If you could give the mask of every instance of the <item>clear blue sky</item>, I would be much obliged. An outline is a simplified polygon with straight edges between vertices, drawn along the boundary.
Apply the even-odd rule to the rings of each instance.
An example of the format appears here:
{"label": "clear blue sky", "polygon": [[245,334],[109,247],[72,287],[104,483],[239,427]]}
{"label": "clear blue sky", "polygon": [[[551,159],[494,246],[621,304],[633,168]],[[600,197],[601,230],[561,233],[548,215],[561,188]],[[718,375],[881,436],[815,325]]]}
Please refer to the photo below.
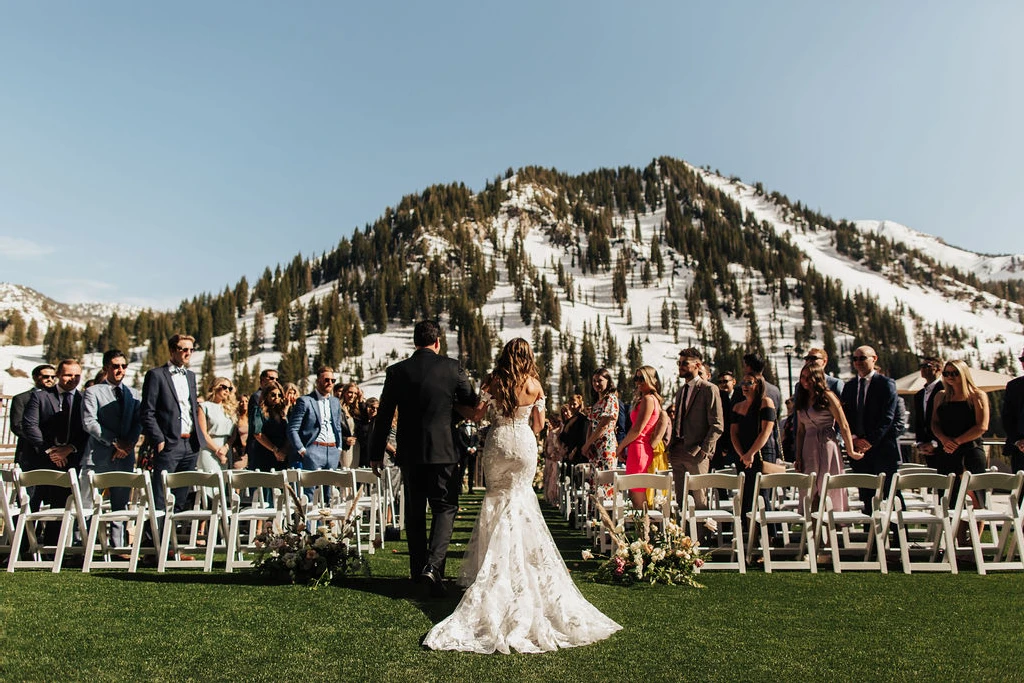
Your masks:
{"label": "clear blue sky", "polygon": [[203,291],[215,291],[291,257],[323,252],[408,194],[434,183],[462,181],[475,190],[508,167],[536,164],[576,173],[604,166],[642,166],[658,155],[672,155],[782,192],[837,218],[892,219],[975,251],[1024,253],[1021,129],[1024,3],[884,2],[487,2],[338,3],[206,2],[140,3],[127,1],[6,3],[0,23],[0,280],[26,284],[63,301],[95,300],[168,305]]}

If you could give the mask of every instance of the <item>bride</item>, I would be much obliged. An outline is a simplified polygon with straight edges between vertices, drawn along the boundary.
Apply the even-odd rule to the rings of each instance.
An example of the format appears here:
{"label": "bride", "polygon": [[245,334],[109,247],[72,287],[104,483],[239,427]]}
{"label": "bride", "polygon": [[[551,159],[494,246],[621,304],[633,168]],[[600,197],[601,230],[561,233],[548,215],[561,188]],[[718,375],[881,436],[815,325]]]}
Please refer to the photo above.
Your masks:
{"label": "bride", "polygon": [[519,337],[506,344],[484,389],[475,419],[480,419],[489,406],[495,415],[482,457],[487,489],[457,582],[468,587],[455,612],[429,630],[423,645],[436,650],[455,650],[482,653],[517,651],[523,653],[542,652],[592,643],[607,637],[622,628],[588,602],[575,586],[545,523],[532,485],[537,463],[537,434],[543,425],[545,401],[530,345]]}

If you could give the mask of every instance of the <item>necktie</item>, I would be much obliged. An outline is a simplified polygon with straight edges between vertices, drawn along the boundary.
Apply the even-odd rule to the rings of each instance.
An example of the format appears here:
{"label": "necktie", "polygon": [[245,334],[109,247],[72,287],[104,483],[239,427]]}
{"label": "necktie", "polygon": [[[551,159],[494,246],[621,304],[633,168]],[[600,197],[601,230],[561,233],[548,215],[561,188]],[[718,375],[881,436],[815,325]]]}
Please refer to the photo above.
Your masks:
{"label": "necktie", "polygon": [[65,437],[62,444],[67,444],[70,440],[71,423],[72,415],[72,396],[71,392],[64,392],[61,397],[61,418],[65,425]]}
{"label": "necktie", "polygon": [[674,436],[680,438],[683,436],[682,431],[683,418],[687,408],[688,397],[690,386],[687,382],[682,391],[680,404],[677,411],[676,423]]}
{"label": "necktie", "polygon": [[123,392],[123,388],[119,385],[114,388],[114,392],[115,400],[119,403],[123,403],[124,399]]}
{"label": "necktie", "polygon": [[863,435],[864,431],[863,413],[864,401],[868,382],[867,378],[859,378],[857,401],[857,406],[856,417],[854,427],[858,435]]}

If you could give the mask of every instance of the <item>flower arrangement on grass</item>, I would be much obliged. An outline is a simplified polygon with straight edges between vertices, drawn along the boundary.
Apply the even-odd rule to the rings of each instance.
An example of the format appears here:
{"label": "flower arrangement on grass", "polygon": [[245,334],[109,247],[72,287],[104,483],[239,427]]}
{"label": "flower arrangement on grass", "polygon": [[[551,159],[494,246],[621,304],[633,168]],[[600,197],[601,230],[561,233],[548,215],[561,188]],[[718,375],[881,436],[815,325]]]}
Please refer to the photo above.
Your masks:
{"label": "flower arrangement on grass", "polygon": [[[296,510],[292,519],[281,528],[276,527],[257,536],[254,540],[257,547],[252,567],[254,574],[275,582],[309,585],[314,589],[324,584],[335,582],[357,572],[369,575],[369,565],[357,552],[355,540],[356,526],[353,518],[362,489],[361,486],[353,500],[348,512],[343,520],[324,520],[318,524],[315,533],[310,533],[304,508],[292,490],[288,489]],[[327,516],[330,512],[324,509],[321,514]]]}
{"label": "flower arrangement on grass", "polygon": [[[615,526],[603,507],[598,507],[604,526],[610,533],[615,550],[599,567],[594,580],[599,582],[626,585],[642,582],[653,584],[686,585],[697,588],[704,588],[695,578],[695,571],[703,566],[705,559],[698,546],[677,524],[668,519],[661,527],[652,522],[646,510],[631,510],[626,513],[632,520],[632,527],[637,530],[634,536],[627,534],[623,526]],[[586,549],[583,553],[583,559],[593,559],[594,554]]]}

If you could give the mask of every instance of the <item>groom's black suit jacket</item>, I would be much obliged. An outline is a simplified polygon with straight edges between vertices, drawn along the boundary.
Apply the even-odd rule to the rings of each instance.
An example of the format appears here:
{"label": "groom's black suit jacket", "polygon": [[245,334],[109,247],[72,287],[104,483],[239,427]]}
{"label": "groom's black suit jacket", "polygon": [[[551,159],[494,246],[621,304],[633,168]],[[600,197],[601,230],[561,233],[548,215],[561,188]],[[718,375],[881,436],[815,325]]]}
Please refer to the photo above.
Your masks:
{"label": "groom's black suit jacket", "polygon": [[371,461],[382,462],[390,429],[396,410],[398,414],[397,439],[397,459],[401,466],[416,464],[434,465],[459,463],[459,455],[454,445],[452,425],[453,411],[456,405],[476,406],[478,399],[466,374],[457,361],[424,348],[418,349],[407,359],[388,367],[370,442]]}

